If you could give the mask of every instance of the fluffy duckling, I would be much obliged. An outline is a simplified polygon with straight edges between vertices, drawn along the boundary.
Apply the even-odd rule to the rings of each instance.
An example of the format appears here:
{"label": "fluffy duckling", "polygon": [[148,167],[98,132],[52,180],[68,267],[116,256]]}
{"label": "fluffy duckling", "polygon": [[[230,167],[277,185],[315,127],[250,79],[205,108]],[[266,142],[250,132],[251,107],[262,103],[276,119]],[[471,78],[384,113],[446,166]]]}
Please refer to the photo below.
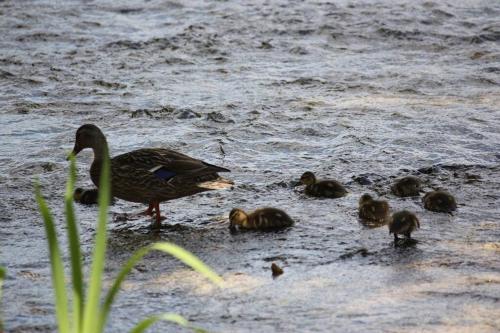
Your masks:
{"label": "fluffy duckling", "polygon": [[97,204],[98,202],[98,190],[96,189],[85,190],[81,188],[77,188],[74,192],[74,201],[82,204],[89,205]]}
{"label": "fluffy duckling", "polygon": [[418,196],[421,190],[421,182],[419,178],[414,176],[407,176],[398,179],[391,187],[392,192],[397,196],[401,197]]}
{"label": "fluffy duckling", "polygon": [[426,193],[422,200],[425,208],[430,211],[450,213],[457,209],[457,204],[455,199],[450,193],[440,190],[436,190],[438,191],[433,191]]}
{"label": "fluffy duckling", "polygon": [[322,180],[318,181],[313,173],[308,171],[301,176],[300,181],[302,184],[306,185],[305,192],[307,195],[316,197],[337,198],[343,197],[347,194],[347,190],[338,182],[334,180]]}
{"label": "fluffy duckling", "polygon": [[266,230],[284,228],[294,225],[294,221],[282,210],[274,208],[264,208],[258,209],[249,214],[242,210],[237,208],[233,208],[229,215],[230,227],[232,230],[236,225],[244,229]]}
{"label": "fluffy duckling", "polygon": [[374,200],[371,195],[367,194],[363,194],[359,200],[359,216],[361,219],[366,220],[377,222],[383,222],[387,219],[389,212],[389,206],[386,200]]}
{"label": "fluffy duckling", "polygon": [[398,234],[404,234],[407,238],[411,238],[411,233],[420,227],[419,221],[415,214],[411,212],[406,210],[402,210],[394,213],[389,221],[388,228],[389,226],[389,234],[393,233],[394,235],[395,242],[399,241],[398,240]]}

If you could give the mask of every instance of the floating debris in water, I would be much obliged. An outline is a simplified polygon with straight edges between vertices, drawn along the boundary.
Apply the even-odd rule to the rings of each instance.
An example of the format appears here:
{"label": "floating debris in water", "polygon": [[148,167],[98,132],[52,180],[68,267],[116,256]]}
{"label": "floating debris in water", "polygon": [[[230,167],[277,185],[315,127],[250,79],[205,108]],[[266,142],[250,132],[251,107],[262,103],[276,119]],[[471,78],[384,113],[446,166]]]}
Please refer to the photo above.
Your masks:
{"label": "floating debris in water", "polygon": [[284,273],[283,269],[276,264],[277,263],[272,263],[271,268],[273,278],[283,274]]}

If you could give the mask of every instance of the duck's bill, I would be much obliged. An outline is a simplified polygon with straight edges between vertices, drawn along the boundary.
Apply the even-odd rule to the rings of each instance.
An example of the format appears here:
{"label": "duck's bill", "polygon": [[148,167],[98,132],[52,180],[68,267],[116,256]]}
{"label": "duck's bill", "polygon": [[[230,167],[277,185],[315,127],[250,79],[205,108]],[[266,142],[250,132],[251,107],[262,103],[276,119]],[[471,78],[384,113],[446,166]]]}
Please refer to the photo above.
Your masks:
{"label": "duck's bill", "polygon": [[76,143],[71,153],[67,156],[66,160],[68,160],[72,157],[70,156],[75,156],[82,150]]}

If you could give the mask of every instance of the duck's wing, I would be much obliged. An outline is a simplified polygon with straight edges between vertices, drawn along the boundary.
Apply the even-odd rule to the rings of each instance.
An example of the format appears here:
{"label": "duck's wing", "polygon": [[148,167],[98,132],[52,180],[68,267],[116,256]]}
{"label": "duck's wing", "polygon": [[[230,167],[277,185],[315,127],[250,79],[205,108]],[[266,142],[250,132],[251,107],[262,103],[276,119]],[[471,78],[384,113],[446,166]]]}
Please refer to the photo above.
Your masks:
{"label": "duck's wing", "polygon": [[194,181],[202,181],[207,180],[202,176],[214,175],[218,172],[230,172],[228,169],[213,165],[197,159],[192,158],[184,154],[168,149],[161,149],[147,148],[137,150],[117,156],[112,159],[112,164],[116,167],[121,169],[126,168],[129,174],[136,174],[145,173],[153,175],[163,180],[171,180]]}

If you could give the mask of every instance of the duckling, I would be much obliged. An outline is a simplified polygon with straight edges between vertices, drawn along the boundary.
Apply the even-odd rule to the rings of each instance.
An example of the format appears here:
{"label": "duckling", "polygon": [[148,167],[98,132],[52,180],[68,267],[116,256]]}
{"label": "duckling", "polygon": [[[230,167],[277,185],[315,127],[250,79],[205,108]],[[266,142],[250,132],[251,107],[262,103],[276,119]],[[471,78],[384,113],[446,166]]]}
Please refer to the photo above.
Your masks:
{"label": "duckling", "polygon": [[322,180],[318,181],[313,173],[308,171],[301,176],[300,181],[302,184],[306,185],[305,192],[307,195],[316,197],[337,198],[343,197],[347,194],[347,190],[338,182],[334,180]]}
{"label": "duckling", "polygon": [[374,200],[371,195],[367,194],[363,194],[359,200],[359,217],[364,220],[379,222],[383,222],[387,219],[389,212],[389,206],[386,200]]}
{"label": "duckling", "polygon": [[414,176],[407,176],[397,180],[391,187],[392,192],[397,196],[401,197],[418,196],[420,192],[421,188],[421,182],[419,178]]}
{"label": "duckling", "polygon": [[98,202],[98,190],[96,189],[85,190],[81,188],[77,188],[74,192],[74,201],[82,204],[87,205],[97,204]]}
{"label": "duckling", "polygon": [[422,200],[426,209],[432,211],[450,213],[457,209],[457,204],[455,199],[450,193],[440,190],[436,190],[438,191],[433,191],[426,193]]}
{"label": "duckling", "polygon": [[420,227],[419,221],[415,214],[411,212],[406,210],[402,210],[393,214],[389,221],[388,228],[389,226],[389,234],[393,233],[394,235],[395,242],[399,241],[398,240],[398,234],[404,234],[408,239],[411,238],[411,233]]}
{"label": "duckling", "polygon": [[253,213],[249,214],[242,210],[234,207],[229,214],[230,226],[232,230],[237,224],[240,228],[249,229],[257,229],[261,230],[285,228],[293,225],[294,221],[282,210],[274,208],[263,208],[255,210]]}

